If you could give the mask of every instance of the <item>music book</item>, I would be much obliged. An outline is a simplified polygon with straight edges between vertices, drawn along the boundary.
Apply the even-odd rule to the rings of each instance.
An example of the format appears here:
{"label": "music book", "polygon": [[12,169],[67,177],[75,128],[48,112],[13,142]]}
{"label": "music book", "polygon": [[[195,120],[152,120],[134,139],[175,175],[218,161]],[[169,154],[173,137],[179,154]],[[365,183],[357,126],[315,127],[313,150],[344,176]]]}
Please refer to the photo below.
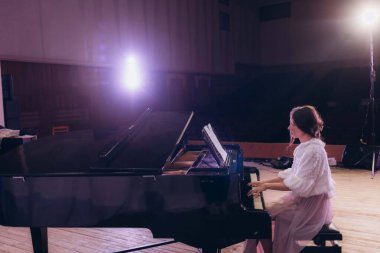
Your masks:
{"label": "music book", "polygon": [[210,149],[214,157],[220,166],[224,165],[227,159],[227,153],[226,151],[221,144],[212,127],[211,124],[208,124],[203,127],[202,131],[204,140]]}

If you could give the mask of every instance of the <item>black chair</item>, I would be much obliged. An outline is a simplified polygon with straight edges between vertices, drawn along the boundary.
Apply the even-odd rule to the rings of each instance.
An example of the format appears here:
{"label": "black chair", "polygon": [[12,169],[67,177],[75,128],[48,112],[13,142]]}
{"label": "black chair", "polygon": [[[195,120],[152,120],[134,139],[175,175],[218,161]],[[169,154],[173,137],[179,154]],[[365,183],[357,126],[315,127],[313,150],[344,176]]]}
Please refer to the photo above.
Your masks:
{"label": "black chair", "polygon": [[[324,225],[320,231],[313,239],[315,246],[308,246],[304,248],[301,252],[302,253],[339,253],[343,252],[341,247],[337,241],[341,241],[342,239],[342,235],[339,231],[335,226],[333,223]],[[330,243],[330,245],[325,244],[328,240]]]}

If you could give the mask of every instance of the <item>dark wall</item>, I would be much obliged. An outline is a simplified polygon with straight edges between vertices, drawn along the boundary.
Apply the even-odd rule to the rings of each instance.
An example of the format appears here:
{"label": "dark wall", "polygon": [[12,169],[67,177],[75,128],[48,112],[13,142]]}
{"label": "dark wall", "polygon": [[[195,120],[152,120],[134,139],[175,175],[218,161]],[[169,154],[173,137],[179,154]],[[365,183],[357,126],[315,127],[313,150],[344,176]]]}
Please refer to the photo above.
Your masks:
{"label": "dark wall", "polygon": [[[371,118],[367,113],[370,84],[367,67],[346,67],[322,65],[305,68],[298,67],[292,68],[287,67],[272,69],[237,65],[236,75],[215,75],[204,73],[187,73],[157,72],[151,73],[144,87],[140,92],[133,94],[121,89],[116,77],[116,72],[113,68],[3,61],[2,66],[2,74],[11,75],[13,82],[13,99],[19,102],[19,121],[21,130],[37,132],[41,136],[50,134],[53,125],[69,125],[72,130],[90,128],[105,129],[131,123],[147,106],[157,110],[195,111],[193,138],[200,138],[200,129],[204,124],[211,123],[223,140],[266,142],[287,142],[289,138],[287,128],[289,121],[289,112],[292,107],[305,104],[316,105],[325,120],[324,138],[328,144],[339,144],[358,143],[361,137],[369,141]],[[379,97],[379,89],[375,86],[375,98]],[[376,116],[380,113],[376,106]],[[378,119],[375,125],[380,126]]]}
{"label": "dark wall", "polygon": [[20,106],[18,100],[14,96],[12,75],[8,74],[1,75],[2,85],[3,101],[4,115],[5,127],[13,129],[19,129],[20,127]]}
{"label": "dark wall", "polygon": [[237,89],[239,81],[232,75],[211,75],[200,73],[186,73],[154,72],[150,73],[144,86],[140,91],[133,93],[123,89],[117,77],[118,73],[114,68],[56,64],[7,61],[2,61],[2,74],[13,77],[13,96],[19,103],[19,116],[20,128],[26,132],[37,133],[41,136],[50,135],[52,127],[56,125],[68,125],[73,130],[96,128],[104,129],[117,127],[122,124],[129,124],[142,112],[148,107],[158,110],[187,111],[196,111],[198,115],[207,110],[209,106],[216,103],[221,96]]}
{"label": "dark wall", "polygon": [[[232,124],[224,123],[230,126],[233,139],[251,141],[274,142],[287,142],[289,138],[287,129],[289,122],[289,111],[295,106],[310,104],[317,107],[325,121],[325,127],[323,132],[326,142],[333,144],[359,143],[360,137],[369,142],[372,121],[371,114],[367,116],[370,86],[368,67],[336,67],[316,66],[308,68],[291,69],[287,68],[273,70],[263,69],[257,71],[255,77],[236,93],[224,99],[236,105],[230,108],[229,116],[225,116],[226,119],[231,117],[235,118]],[[380,108],[376,107],[376,125],[380,126],[379,116]],[[379,98],[380,95],[375,83],[375,99]]]}

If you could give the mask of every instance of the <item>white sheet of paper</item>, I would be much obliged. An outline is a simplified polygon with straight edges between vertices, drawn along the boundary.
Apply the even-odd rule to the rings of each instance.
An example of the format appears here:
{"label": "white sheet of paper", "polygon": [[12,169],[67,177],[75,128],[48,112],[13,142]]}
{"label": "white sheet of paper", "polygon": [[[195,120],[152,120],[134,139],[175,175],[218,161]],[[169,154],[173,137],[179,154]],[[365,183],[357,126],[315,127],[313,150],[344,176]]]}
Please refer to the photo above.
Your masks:
{"label": "white sheet of paper", "polygon": [[206,132],[211,140],[217,151],[221,156],[223,161],[224,162],[225,162],[227,157],[227,153],[222,146],[215,134],[210,124],[209,124],[205,126],[205,128]]}

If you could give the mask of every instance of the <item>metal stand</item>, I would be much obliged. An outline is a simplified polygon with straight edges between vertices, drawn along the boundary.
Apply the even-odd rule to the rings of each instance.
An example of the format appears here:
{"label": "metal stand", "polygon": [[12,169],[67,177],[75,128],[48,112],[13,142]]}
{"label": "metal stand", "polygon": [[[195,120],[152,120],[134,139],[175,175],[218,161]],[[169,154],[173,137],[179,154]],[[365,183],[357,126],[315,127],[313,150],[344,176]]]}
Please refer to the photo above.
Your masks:
{"label": "metal stand", "polygon": [[[375,123],[375,99],[374,88],[374,84],[376,80],[376,74],[374,68],[374,56],[373,35],[373,30],[371,27],[370,32],[370,83],[370,93],[371,113],[371,118],[372,122],[371,131],[371,142],[372,140],[371,146],[375,146],[376,142]],[[374,147],[372,150],[372,161],[371,178],[373,179],[375,175],[376,150]]]}

